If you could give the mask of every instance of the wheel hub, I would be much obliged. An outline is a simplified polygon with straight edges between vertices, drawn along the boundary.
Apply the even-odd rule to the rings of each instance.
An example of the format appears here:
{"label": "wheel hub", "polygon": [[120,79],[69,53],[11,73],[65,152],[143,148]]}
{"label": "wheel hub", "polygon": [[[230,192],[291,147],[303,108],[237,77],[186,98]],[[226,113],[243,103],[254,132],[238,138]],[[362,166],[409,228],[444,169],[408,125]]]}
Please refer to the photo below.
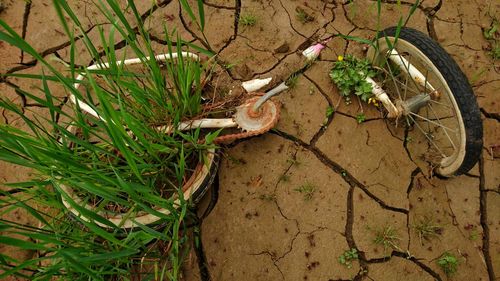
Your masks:
{"label": "wheel hub", "polygon": [[273,101],[269,100],[264,103],[256,112],[253,109],[254,104],[258,101],[260,97],[254,97],[249,99],[243,104],[238,107],[233,117],[239,128],[240,128],[244,131],[261,131],[266,130],[269,126],[273,126],[277,121],[279,117],[279,107]]}
{"label": "wheel hub", "polygon": [[429,94],[423,93],[418,95],[417,95],[406,100],[407,101],[397,100],[396,102],[396,106],[403,116],[407,116],[411,114],[412,113],[418,113],[421,108],[427,105],[430,100],[431,100],[431,96]]}

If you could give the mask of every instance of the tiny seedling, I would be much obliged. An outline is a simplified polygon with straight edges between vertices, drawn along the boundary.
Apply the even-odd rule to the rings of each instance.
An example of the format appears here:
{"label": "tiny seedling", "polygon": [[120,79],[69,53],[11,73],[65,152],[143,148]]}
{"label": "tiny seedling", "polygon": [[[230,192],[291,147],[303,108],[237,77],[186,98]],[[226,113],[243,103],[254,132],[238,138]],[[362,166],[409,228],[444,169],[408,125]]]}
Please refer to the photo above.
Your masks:
{"label": "tiny seedling", "polygon": [[309,94],[312,95],[316,92],[316,91],[314,86],[310,86],[309,89]]}
{"label": "tiny seedling", "polygon": [[332,116],[335,111],[335,110],[332,106],[328,106],[326,110],[326,118],[328,118]]}
{"label": "tiny seedling", "polygon": [[297,87],[299,75],[297,74],[293,74],[286,80],[285,85],[292,89],[293,88]]}
{"label": "tiny seedling", "polygon": [[233,68],[242,63],[243,60],[242,59],[238,59],[232,62],[222,62],[222,66],[226,69],[229,70]]}
{"label": "tiny seedling", "polygon": [[257,22],[257,18],[255,15],[251,14],[245,14],[240,16],[240,20],[239,23],[244,26],[254,26]]}
{"label": "tiny seedling", "polygon": [[289,182],[290,180],[290,176],[285,174],[284,174],[280,176],[279,179],[281,181],[285,182]]}
{"label": "tiny seedling", "polygon": [[267,201],[274,201],[276,200],[276,196],[274,194],[270,195],[272,194],[261,194],[259,197],[260,200]]}
{"label": "tiny seedling", "polygon": [[434,222],[432,218],[427,216],[425,216],[419,220],[413,227],[418,235],[422,246],[423,244],[423,240],[427,240],[428,241],[432,239],[432,238],[436,238],[441,234],[443,230],[442,226],[439,225],[435,223]]}
{"label": "tiny seedling", "polygon": [[315,17],[309,14],[303,9],[299,7],[297,7],[296,10],[296,16],[297,20],[303,24],[310,23],[308,22],[313,22],[315,19]]}
{"label": "tiny seedling", "polygon": [[303,194],[305,202],[311,200],[313,196],[315,191],[316,191],[316,187],[310,183],[306,183],[295,189],[293,190],[295,191]]}
{"label": "tiny seedling", "polygon": [[226,158],[227,159],[233,164],[238,165],[242,165],[246,163],[247,162],[243,159],[237,158],[230,155],[227,155]]}
{"label": "tiny seedling", "polygon": [[351,248],[353,249],[346,250],[343,254],[338,257],[338,262],[348,268],[352,268],[352,262],[359,259],[358,253],[356,248]]}
{"label": "tiny seedling", "polygon": [[291,158],[287,159],[286,162],[291,165],[296,166],[298,166],[302,163],[294,157]]}
{"label": "tiny seedling", "polygon": [[408,144],[412,142],[413,140],[414,139],[410,136],[406,136],[408,137],[405,137],[404,142],[405,140],[405,144]]}
{"label": "tiny seedling", "polygon": [[375,237],[373,241],[375,244],[380,245],[384,247],[384,251],[387,251],[387,249],[393,249],[400,250],[398,244],[401,239],[399,237],[395,228],[391,226],[387,226],[380,229],[375,230]]}
{"label": "tiny seedling", "polygon": [[474,241],[478,240],[478,237],[479,239],[481,233],[476,229],[475,229],[471,230],[471,231],[469,235],[469,240]]}
{"label": "tiny seedling", "polygon": [[438,266],[442,269],[445,274],[449,277],[456,273],[458,269],[459,262],[457,257],[451,253],[448,252],[444,252],[437,261]]}
{"label": "tiny seedling", "polygon": [[334,114],[335,110],[332,106],[328,106],[326,110],[325,116],[325,120],[323,122],[323,126],[326,126],[330,117]]}
{"label": "tiny seedling", "polygon": [[364,113],[359,113],[358,115],[357,113],[356,119],[358,123],[359,124],[363,123],[366,119],[366,117]]}

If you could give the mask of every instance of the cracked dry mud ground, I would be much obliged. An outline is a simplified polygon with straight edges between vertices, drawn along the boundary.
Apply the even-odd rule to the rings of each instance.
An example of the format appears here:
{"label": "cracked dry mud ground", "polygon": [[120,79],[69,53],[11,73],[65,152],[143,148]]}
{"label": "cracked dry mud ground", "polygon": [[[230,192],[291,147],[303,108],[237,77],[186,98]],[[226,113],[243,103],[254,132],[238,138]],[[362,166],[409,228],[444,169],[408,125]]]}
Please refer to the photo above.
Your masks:
{"label": "cracked dry mud ground", "polygon": [[[214,209],[201,225],[203,267],[198,268],[195,255],[186,263],[185,280],[192,280],[231,280],[447,280],[446,276],[436,264],[436,259],[445,251],[454,252],[460,259],[459,271],[452,280],[497,280],[500,276],[500,160],[492,156],[490,148],[500,142],[500,108],[498,98],[500,87],[500,62],[492,59],[485,50],[488,43],[483,39],[481,28],[490,25],[493,15],[500,15],[500,3],[496,1],[462,0],[447,1],[423,0],[408,25],[429,35],[440,43],[459,64],[471,82],[481,109],[484,127],[484,147],[481,162],[466,175],[446,180],[427,177],[407,155],[402,140],[391,134],[386,123],[375,109],[365,108],[367,123],[356,123],[357,105],[346,106],[326,74],[339,53],[363,56],[363,45],[337,38],[330,41],[320,60],[297,81],[297,86],[278,98],[284,105],[280,122],[274,132],[233,144],[227,149],[220,169],[217,202]],[[283,80],[301,62],[300,51],[314,42],[339,33],[371,38],[376,27],[376,6],[374,1],[206,0],[207,45],[219,54],[219,64],[232,65],[219,80],[220,91],[227,91],[233,85],[245,79],[273,76],[273,82]],[[3,0],[5,8],[0,16],[46,57],[55,56],[64,59],[69,57],[69,43],[58,26],[49,0],[24,1]],[[178,1],[164,0],[151,8],[151,1],[137,1],[145,18],[154,23],[162,21],[177,28],[185,39],[201,44],[200,35],[180,9]],[[5,43],[0,43],[0,73],[39,73],[42,69],[30,57],[15,51]],[[29,105],[14,89],[33,87],[13,78],[0,81],[0,93],[23,105],[26,114],[43,109]],[[407,14],[412,3],[401,1],[401,7],[388,0],[382,4],[382,27],[396,25],[400,13]],[[84,21],[90,38],[97,38],[96,26],[101,23],[85,1],[70,1]],[[443,228],[439,237],[428,241],[419,238],[414,227],[425,217],[430,217]],[[396,248],[386,249],[373,243],[376,231],[389,226],[397,232]],[[0,162],[0,180],[6,182],[25,178],[30,172]],[[359,249],[360,257],[349,269],[336,260],[344,251],[352,248]],[[151,31],[158,49],[163,46],[160,24],[151,24]],[[255,26],[237,24],[243,16],[255,15],[257,19]],[[315,19],[303,24],[296,16],[298,7]],[[92,62],[82,49],[76,61],[84,66]],[[304,186],[314,188],[309,199],[297,190]],[[17,120],[2,112],[1,121],[16,124]],[[325,120],[327,106],[336,108],[335,113]],[[117,40],[116,49],[125,48],[124,44]],[[210,194],[202,204],[208,204]]]}

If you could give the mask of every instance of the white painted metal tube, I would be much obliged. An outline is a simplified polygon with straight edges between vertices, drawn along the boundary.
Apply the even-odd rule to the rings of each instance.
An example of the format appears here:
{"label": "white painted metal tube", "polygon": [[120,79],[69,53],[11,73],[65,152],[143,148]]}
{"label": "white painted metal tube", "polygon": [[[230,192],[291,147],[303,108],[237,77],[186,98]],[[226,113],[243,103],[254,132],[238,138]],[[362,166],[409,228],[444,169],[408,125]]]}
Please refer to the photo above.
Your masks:
{"label": "white painted metal tube", "polygon": [[425,88],[426,89],[430,89],[431,93],[435,91],[435,88],[429,83],[424,75],[416,68],[412,65],[394,49],[393,48],[390,52],[389,59],[397,65],[402,69],[419,85]]}
{"label": "white painted metal tube", "polygon": [[387,94],[372,78],[366,76],[365,80],[372,85],[372,92],[375,96],[377,100],[381,101],[382,103],[389,113],[388,115],[390,118],[394,118],[398,116],[399,112],[395,105],[392,102]]}
{"label": "white painted metal tube", "polygon": [[289,88],[284,81],[277,86],[266,93],[255,103],[253,107],[253,111],[257,111],[263,103],[272,97],[288,89]]}
{"label": "white painted metal tube", "polygon": [[269,84],[272,79],[272,77],[268,77],[270,78],[262,79],[255,79],[248,81],[242,83],[242,87],[248,92],[254,92],[260,89]]}
{"label": "white painted metal tube", "polygon": [[[91,115],[104,121],[92,107],[84,102],[79,100],[71,92],[70,97],[70,101],[75,104],[76,104],[84,111]],[[121,65],[122,63],[125,65],[131,65],[140,63],[144,60],[150,60],[150,57],[146,57],[143,59],[137,58],[129,59],[122,61],[116,61],[117,65]],[[162,61],[170,60],[178,57],[177,53],[170,54],[161,54],[154,56],[155,60]],[[109,68],[109,63],[97,63],[86,68],[89,70],[95,70],[100,69]],[[181,52],[181,56],[192,58],[197,60],[200,58],[196,54],[189,52]],[[81,73],[77,76],[76,80],[81,81],[85,78],[85,73]],[[75,89],[78,89],[81,83],[77,81],[74,85]]]}
{"label": "white painted metal tube", "polygon": [[[213,119],[205,118],[206,119],[201,119],[184,122],[181,122],[178,126],[178,130],[182,131],[194,129],[199,128],[227,128],[236,127],[237,125],[232,118],[217,119]],[[172,126],[162,126],[157,128],[158,129],[168,134],[172,132]]]}

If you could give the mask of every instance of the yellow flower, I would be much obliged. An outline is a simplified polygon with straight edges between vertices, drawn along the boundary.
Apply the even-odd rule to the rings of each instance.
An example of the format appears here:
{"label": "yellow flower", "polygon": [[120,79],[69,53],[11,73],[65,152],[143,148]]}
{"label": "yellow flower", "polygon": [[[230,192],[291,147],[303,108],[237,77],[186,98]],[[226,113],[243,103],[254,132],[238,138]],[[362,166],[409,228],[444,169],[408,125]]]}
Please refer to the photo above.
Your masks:
{"label": "yellow flower", "polygon": [[337,61],[343,61],[344,57],[341,55],[339,55],[337,59],[339,60]]}
{"label": "yellow flower", "polygon": [[379,107],[379,104],[377,99],[375,98],[369,98],[368,103],[368,104],[372,104],[376,107]]}

